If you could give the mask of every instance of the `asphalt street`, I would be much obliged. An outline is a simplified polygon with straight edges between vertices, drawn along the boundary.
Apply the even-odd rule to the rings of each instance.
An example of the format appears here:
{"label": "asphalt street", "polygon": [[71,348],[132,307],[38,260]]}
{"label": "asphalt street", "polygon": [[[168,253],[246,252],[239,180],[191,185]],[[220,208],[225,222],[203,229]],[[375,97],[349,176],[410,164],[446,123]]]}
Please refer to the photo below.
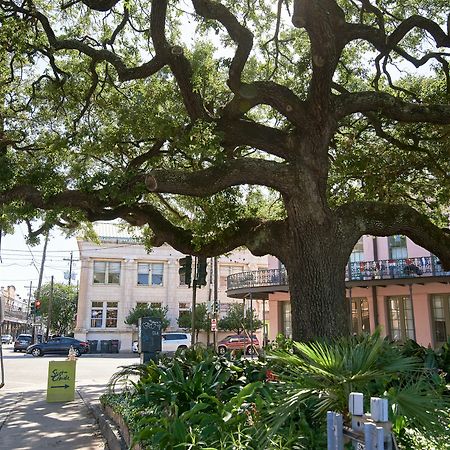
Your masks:
{"label": "asphalt street", "polygon": [[[40,357],[35,357],[22,353],[13,353],[13,345],[3,345],[3,356],[5,367],[5,386],[0,392],[13,390],[18,391],[24,391],[42,389],[47,389],[47,383],[48,361],[63,361],[67,356],[47,355]],[[102,355],[94,354],[89,354],[78,357],[76,372],[76,387],[98,385],[105,385],[108,381],[112,374],[116,372],[120,366],[138,363],[140,358],[136,355],[130,354],[123,355],[119,354],[106,354]]]}

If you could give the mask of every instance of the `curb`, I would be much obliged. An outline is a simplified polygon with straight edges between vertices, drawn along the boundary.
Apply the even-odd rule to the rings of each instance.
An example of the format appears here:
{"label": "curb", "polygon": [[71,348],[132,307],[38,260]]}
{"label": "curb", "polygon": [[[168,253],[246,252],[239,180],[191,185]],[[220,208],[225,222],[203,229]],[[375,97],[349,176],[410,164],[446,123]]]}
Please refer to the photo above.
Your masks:
{"label": "curb", "polygon": [[110,450],[128,450],[128,446],[125,442],[120,433],[117,426],[115,424],[104,412],[102,408],[97,404],[90,403],[82,394],[80,390],[76,390],[77,394],[94,417],[104,438],[106,439],[108,448]]}

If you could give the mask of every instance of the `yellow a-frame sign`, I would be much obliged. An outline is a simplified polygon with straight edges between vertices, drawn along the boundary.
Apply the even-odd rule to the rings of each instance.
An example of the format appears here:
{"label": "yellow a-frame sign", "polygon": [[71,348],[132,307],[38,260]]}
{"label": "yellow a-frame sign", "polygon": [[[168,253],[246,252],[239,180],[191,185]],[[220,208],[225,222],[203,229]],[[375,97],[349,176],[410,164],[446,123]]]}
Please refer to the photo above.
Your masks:
{"label": "yellow a-frame sign", "polygon": [[47,394],[47,402],[65,402],[74,400],[75,394],[75,377],[76,361],[72,361],[49,361]]}

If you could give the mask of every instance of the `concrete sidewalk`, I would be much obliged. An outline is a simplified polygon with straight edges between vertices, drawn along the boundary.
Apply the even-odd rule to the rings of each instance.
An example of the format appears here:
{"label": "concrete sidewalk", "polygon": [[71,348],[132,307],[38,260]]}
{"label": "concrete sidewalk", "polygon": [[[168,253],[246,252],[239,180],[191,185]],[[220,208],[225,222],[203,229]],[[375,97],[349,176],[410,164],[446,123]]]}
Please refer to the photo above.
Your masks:
{"label": "concrete sidewalk", "polygon": [[[97,425],[96,420],[89,409],[77,393],[74,401],[63,403],[46,403],[46,391],[31,391],[26,393],[9,391],[4,393],[0,391],[0,450],[36,450],[53,449],[76,450],[103,450],[107,447]],[[95,389],[90,392],[92,400],[98,396],[100,390]]]}

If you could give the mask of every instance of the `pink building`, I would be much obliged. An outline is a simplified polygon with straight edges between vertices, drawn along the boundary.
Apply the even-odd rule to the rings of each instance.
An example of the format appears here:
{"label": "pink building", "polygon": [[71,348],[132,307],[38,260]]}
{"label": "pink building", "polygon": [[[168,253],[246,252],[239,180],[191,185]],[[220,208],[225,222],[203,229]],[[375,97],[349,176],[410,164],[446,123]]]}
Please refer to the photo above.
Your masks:
{"label": "pink building", "polygon": [[[450,336],[450,272],[443,272],[439,259],[404,236],[397,235],[386,237],[363,236],[355,246],[348,263],[346,273],[346,296],[351,305],[352,332],[373,332],[377,326],[382,329],[383,334],[397,340],[412,339],[425,346],[440,347]],[[238,297],[252,292],[255,298],[268,299],[268,339],[274,339],[279,332],[291,337],[291,310],[287,275],[285,270],[277,259],[273,257],[269,259],[269,269],[256,272],[237,273],[228,277],[228,296]]]}

